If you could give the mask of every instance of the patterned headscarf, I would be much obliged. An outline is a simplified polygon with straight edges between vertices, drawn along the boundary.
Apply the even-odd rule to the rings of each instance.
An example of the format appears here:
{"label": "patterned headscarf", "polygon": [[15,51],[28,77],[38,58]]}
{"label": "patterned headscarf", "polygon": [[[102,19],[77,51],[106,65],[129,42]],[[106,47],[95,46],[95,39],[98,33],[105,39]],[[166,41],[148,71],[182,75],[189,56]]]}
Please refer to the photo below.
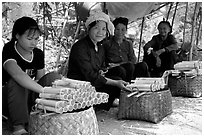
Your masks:
{"label": "patterned headscarf", "polygon": [[100,21],[98,20],[105,21],[107,24],[108,30],[111,35],[114,35],[114,29],[115,29],[113,24],[110,20],[110,17],[106,14],[103,12],[99,10],[92,10],[91,12],[90,10],[90,15],[87,19],[85,23],[86,28],[88,29],[89,24],[90,24],[95,21]]}

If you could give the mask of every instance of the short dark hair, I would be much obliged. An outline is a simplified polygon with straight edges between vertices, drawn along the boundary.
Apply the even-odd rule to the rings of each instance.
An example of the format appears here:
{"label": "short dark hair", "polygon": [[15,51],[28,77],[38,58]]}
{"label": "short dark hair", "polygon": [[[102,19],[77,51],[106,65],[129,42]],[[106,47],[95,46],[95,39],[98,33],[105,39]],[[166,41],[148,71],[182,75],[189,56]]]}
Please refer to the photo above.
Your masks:
{"label": "short dark hair", "polygon": [[158,28],[157,26],[158,29],[160,25],[163,24],[167,24],[169,26],[170,30],[169,34],[170,33],[172,33],[172,27],[169,21],[162,21],[158,24]]}

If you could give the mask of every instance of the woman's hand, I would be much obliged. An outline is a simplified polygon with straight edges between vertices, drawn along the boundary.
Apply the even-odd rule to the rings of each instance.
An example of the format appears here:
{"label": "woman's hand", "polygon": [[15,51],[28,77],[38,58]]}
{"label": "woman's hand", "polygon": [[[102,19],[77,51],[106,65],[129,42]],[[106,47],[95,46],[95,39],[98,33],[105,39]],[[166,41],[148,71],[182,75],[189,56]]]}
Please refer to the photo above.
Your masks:
{"label": "woman's hand", "polygon": [[153,49],[154,48],[149,47],[151,48],[148,48],[147,53],[148,55],[151,54],[151,53]]}
{"label": "woman's hand", "polygon": [[130,90],[125,86],[129,83],[122,80],[116,80],[116,86],[123,90]]}

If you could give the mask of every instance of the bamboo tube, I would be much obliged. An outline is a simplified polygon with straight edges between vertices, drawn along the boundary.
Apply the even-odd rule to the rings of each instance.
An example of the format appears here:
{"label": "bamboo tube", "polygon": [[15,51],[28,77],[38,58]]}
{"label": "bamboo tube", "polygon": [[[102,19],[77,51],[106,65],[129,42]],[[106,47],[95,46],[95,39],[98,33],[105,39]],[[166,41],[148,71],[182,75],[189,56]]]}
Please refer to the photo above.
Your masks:
{"label": "bamboo tube", "polygon": [[58,86],[64,86],[72,88],[88,87],[91,85],[90,82],[76,80],[65,78],[60,79],[62,80],[57,80],[53,82],[53,85]]}
{"label": "bamboo tube", "polygon": [[78,109],[81,109],[82,107],[82,103],[78,103],[77,106]]}
{"label": "bamboo tube", "polygon": [[90,85],[90,82],[86,81],[77,80],[66,78],[63,77],[62,80],[70,83],[77,83],[82,84],[86,84]]}
{"label": "bamboo tube", "polygon": [[63,112],[67,112],[68,110],[68,108],[67,107],[63,107]]}
{"label": "bamboo tube", "polygon": [[66,100],[67,100],[67,95],[66,94],[62,95],[56,94],[42,93],[40,93],[39,96],[41,98],[53,99]]}
{"label": "bamboo tube", "polygon": [[65,107],[64,106],[64,101],[53,100],[41,99],[37,98],[36,101],[37,104],[43,104],[41,105],[51,106],[57,108]]}
{"label": "bamboo tube", "polygon": [[93,98],[93,103],[94,105],[97,104],[97,98]]}
{"label": "bamboo tube", "polygon": [[37,107],[38,108],[44,110],[46,110],[58,113],[62,114],[63,112],[63,108],[56,109],[55,107],[43,105],[38,104]]}
{"label": "bamboo tube", "polygon": [[64,88],[58,87],[52,88],[54,87],[44,87],[44,89],[43,93],[56,94],[61,94],[62,95],[67,93],[67,90]]}
{"label": "bamboo tube", "polygon": [[166,83],[165,82],[164,78],[136,78],[135,80],[131,80],[131,82],[138,84],[152,84],[156,82],[162,83]]}
{"label": "bamboo tube", "polygon": [[74,106],[73,105],[75,104],[75,100],[73,99],[71,100],[70,101],[70,105]]}
{"label": "bamboo tube", "polygon": [[69,112],[73,111],[73,106],[72,105],[68,105],[67,108],[67,109]]}
{"label": "bamboo tube", "polygon": [[79,103],[75,103],[73,106],[73,109],[76,110],[78,109],[78,105],[77,104]]}
{"label": "bamboo tube", "polygon": [[82,108],[85,108],[86,106],[86,102],[82,102]]}
{"label": "bamboo tube", "polygon": [[88,100],[86,106],[87,104],[87,107],[91,106],[90,100]]}
{"label": "bamboo tube", "polygon": [[101,104],[102,102],[102,98],[99,98],[97,104]]}

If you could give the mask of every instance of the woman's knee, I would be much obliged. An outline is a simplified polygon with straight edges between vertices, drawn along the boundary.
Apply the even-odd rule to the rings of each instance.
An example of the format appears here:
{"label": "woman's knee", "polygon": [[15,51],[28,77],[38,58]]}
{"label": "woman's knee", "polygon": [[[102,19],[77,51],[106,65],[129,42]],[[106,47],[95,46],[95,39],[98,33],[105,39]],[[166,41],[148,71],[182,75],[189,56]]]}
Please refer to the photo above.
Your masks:
{"label": "woman's knee", "polygon": [[38,84],[39,84],[44,87],[45,86],[52,86],[52,83],[57,79],[61,79],[62,77],[62,75],[56,72],[51,72],[46,74],[41,78],[40,79],[38,82]]}

